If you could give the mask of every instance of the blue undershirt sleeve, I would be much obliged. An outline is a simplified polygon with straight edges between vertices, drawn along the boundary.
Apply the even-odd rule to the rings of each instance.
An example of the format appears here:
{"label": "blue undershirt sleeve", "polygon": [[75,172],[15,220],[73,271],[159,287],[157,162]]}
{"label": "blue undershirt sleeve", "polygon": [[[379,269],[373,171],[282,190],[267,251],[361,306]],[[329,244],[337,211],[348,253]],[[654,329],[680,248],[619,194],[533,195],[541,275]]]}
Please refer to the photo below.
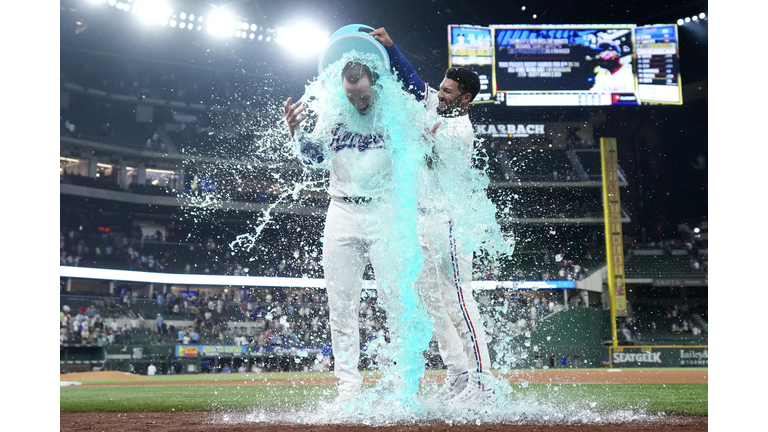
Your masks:
{"label": "blue undershirt sleeve", "polygon": [[397,74],[398,78],[402,81],[404,89],[418,100],[424,100],[428,93],[428,86],[417,74],[415,70],[412,66],[395,45],[385,48],[389,56],[392,70]]}
{"label": "blue undershirt sleeve", "polygon": [[325,159],[323,152],[323,146],[321,142],[312,140],[299,128],[297,130],[296,137],[293,138],[294,148],[301,162],[306,165],[314,166],[318,166],[322,165]]}

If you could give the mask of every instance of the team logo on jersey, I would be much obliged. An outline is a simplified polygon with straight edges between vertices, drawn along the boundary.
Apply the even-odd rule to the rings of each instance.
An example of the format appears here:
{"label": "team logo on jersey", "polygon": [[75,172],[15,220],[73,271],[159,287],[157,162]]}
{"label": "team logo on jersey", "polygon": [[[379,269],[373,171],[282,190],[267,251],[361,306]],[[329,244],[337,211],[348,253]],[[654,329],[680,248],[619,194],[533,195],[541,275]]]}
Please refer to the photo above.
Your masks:
{"label": "team logo on jersey", "polygon": [[385,149],[384,140],[380,134],[363,134],[350,132],[345,124],[338,124],[333,127],[332,131],[333,139],[330,144],[330,148],[334,153],[349,148],[356,148],[361,152],[373,149]]}

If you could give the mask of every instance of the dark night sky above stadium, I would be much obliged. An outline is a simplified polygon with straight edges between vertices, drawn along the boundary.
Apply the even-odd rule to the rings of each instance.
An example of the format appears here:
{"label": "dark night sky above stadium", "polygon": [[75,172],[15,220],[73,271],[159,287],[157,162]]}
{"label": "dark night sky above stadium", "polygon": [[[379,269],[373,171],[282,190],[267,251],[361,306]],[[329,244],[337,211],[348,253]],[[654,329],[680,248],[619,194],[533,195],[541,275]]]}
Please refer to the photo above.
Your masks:
{"label": "dark night sky above stadium", "polygon": [[[347,24],[365,24],[375,27],[385,27],[399,47],[419,71],[426,75],[441,72],[447,65],[447,25],[454,24],[488,25],[493,24],[637,24],[675,23],[677,19],[707,11],[708,2],[700,0],[668,2],[660,0],[607,0],[577,1],[559,0],[552,1],[528,0],[511,1],[415,0],[362,1],[332,0],[295,0],[291,1],[231,0],[167,0],[174,10],[203,15],[210,12],[213,6],[224,7],[251,23],[269,28],[286,27],[301,21],[313,22],[331,32]],[[205,34],[195,35],[170,32],[161,36],[159,31],[147,31],[126,18],[125,13],[93,6],[90,0],[62,0],[62,10],[70,6],[78,12],[71,17],[85,24],[86,29],[80,36],[97,36],[89,42],[114,50],[133,49],[136,54],[163,58],[200,55],[224,48],[222,44]],[[302,77],[315,70],[312,61],[298,62],[274,45],[243,40],[230,42],[227,46],[241,67],[263,71],[280,69],[282,75],[289,68]],[[706,22],[680,29],[682,71],[685,82],[699,81],[706,76]],[[62,44],[72,43],[70,27],[62,20]]]}

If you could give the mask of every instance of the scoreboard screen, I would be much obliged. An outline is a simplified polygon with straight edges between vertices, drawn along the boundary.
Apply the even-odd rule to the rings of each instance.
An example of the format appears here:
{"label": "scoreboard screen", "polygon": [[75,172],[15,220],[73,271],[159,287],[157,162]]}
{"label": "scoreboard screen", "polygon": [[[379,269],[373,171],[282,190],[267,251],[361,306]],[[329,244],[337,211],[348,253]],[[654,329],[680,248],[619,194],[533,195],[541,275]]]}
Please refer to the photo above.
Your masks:
{"label": "scoreboard screen", "polygon": [[468,67],[477,73],[480,79],[481,88],[473,103],[492,103],[491,81],[493,62],[492,58],[493,50],[493,45],[490,28],[486,27],[451,25],[448,32],[450,57],[449,62],[449,67],[456,66]]}
{"label": "scoreboard screen", "polygon": [[476,72],[480,78],[481,88],[473,103],[486,103],[501,106],[586,106],[637,105],[643,103],[668,104],[682,104],[677,24],[661,24],[639,27],[633,24],[557,25],[499,25],[485,27],[470,25],[448,25],[449,66],[465,66]]}
{"label": "scoreboard screen", "polygon": [[492,84],[496,103],[511,106],[551,105],[564,106],[603,105],[637,105],[639,101],[634,70],[634,25],[495,25],[490,27],[494,41],[494,64]]}
{"label": "scoreboard screen", "polygon": [[680,79],[680,73],[677,25],[667,25],[647,26],[634,29],[635,34],[637,61],[638,90],[639,98],[642,102],[648,102],[668,104],[682,104],[682,89]]}

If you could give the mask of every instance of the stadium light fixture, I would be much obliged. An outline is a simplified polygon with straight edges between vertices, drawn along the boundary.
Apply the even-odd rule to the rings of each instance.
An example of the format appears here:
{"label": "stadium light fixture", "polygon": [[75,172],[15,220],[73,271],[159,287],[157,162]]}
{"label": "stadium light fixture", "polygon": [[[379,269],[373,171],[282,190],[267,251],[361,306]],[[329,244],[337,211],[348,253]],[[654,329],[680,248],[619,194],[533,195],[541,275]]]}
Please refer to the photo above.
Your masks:
{"label": "stadium light fixture", "polygon": [[699,14],[699,19],[702,19],[706,18],[707,15],[703,12]]}
{"label": "stadium light fixture", "polygon": [[695,15],[691,17],[691,20],[694,21],[698,21],[698,16]]}
{"label": "stadium light fixture", "polygon": [[687,23],[691,22],[691,18],[690,17],[686,17],[685,20],[686,24]]}
{"label": "stadium light fixture", "polygon": [[207,26],[208,32],[216,36],[233,36],[236,22],[233,16],[226,10],[222,8],[212,10],[208,18],[208,22]]}
{"label": "stadium light fixture", "polygon": [[329,39],[329,34],[327,30],[323,30],[314,25],[306,23],[302,23],[289,27],[282,27],[277,29],[275,41],[280,45],[284,46],[293,54],[299,56],[308,56],[319,53]]}
{"label": "stadium light fixture", "polygon": [[142,19],[145,23],[163,24],[173,12],[172,8],[163,2],[154,0],[142,0],[136,4],[134,9],[141,20]]}
{"label": "stadium light fixture", "polygon": [[677,24],[681,26],[684,25],[685,21],[682,19],[678,19],[677,22]]}

